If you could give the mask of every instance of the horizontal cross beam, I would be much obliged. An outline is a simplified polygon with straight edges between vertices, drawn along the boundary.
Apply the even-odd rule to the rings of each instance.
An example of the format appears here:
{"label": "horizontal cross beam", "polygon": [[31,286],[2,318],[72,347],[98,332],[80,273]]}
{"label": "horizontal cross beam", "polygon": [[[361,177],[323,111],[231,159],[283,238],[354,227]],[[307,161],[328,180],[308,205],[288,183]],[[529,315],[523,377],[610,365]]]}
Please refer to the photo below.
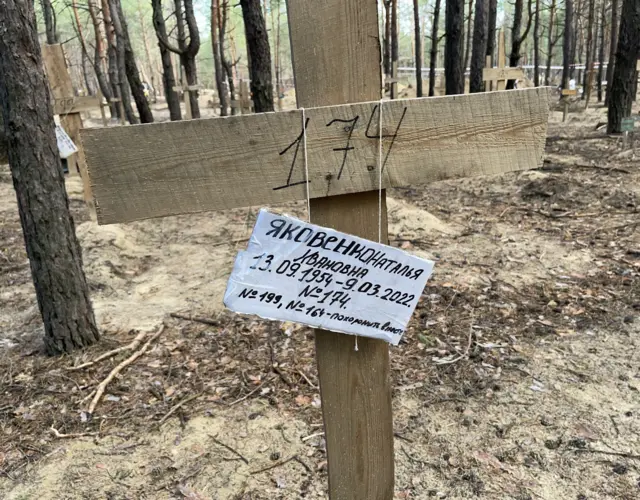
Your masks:
{"label": "horizontal cross beam", "polygon": [[516,67],[506,67],[502,68],[499,67],[495,68],[483,68],[483,81],[511,80],[520,80],[524,79],[524,72],[522,68]]}
{"label": "horizontal cross beam", "polygon": [[53,114],[57,115],[61,115],[73,113],[77,113],[94,109],[99,109],[102,104],[102,97],[98,96],[75,96],[77,97],[63,98],[52,98]]}
{"label": "horizontal cross beam", "polygon": [[[148,218],[256,205],[265,205],[305,199],[307,195],[301,110],[124,127],[82,130],[82,134],[99,224],[125,222]],[[417,185],[439,180],[536,168],[541,165],[549,110],[547,88],[536,88],[516,91],[390,101],[383,102],[382,137],[383,188]],[[314,198],[379,189],[378,126],[380,102],[371,102],[306,109],[309,194]]]}

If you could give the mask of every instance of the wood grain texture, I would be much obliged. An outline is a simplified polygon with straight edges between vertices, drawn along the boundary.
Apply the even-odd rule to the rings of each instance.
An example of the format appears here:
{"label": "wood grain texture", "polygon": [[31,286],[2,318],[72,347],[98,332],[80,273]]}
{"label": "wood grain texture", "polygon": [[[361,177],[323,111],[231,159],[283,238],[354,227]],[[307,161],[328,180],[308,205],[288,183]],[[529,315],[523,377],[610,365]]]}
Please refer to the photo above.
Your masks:
{"label": "wood grain texture", "polygon": [[78,113],[95,109],[101,109],[102,97],[98,96],[71,96],[73,97],[57,98],[52,99],[53,113],[57,115],[61,115],[71,113]]}
{"label": "wood grain texture", "polygon": [[82,98],[74,96],[73,85],[68,70],[63,50],[60,44],[53,45],[42,45],[43,62],[52,97],[54,114],[60,114],[60,124],[78,148],[78,153],[67,158],[67,164],[70,175],[74,175],[79,170],[83,183],[84,200],[88,203],[92,217],[95,217],[94,212],[93,199],[84,156],[81,144],[80,131],[83,127],[82,119],[79,112],[74,112],[59,113],[60,109],[55,108],[64,102],[66,107],[71,99],[75,101]]}
{"label": "wood grain texture", "polygon": [[373,61],[380,65],[380,52],[376,0],[287,0],[288,17],[296,22],[289,22],[297,100],[300,106],[313,107],[376,100],[380,98],[381,81],[380,70]]}
{"label": "wood grain texture", "polygon": [[[100,224],[123,222],[154,217],[306,199],[304,160],[302,144],[302,111],[294,111],[133,126],[83,130],[81,135]],[[383,103],[383,155],[387,156],[382,187],[414,186],[439,180],[536,168],[541,164],[548,119],[548,91],[542,88],[515,91],[390,101]],[[308,159],[311,198],[316,198],[378,189],[378,123],[379,101],[346,105],[306,109]],[[349,126],[357,119],[352,134]],[[297,146],[297,161],[292,164]]]}
{"label": "wood grain texture", "polygon": [[507,67],[505,68],[487,68],[483,69],[483,81],[511,80],[522,80],[524,77],[524,72],[521,68]]}
{"label": "wood grain texture", "polygon": [[[316,351],[328,456],[329,498],[333,500],[392,500],[394,491],[394,460],[391,392],[391,378],[389,366],[389,346],[384,341],[358,337],[358,351],[354,351],[355,337],[328,331],[316,330]],[[361,193],[314,199],[311,208],[312,222],[375,241],[378,241],[378,191],[370,191]],[[383,193],[382,218],[382,242],[388,243],[386,199]]]}
{"label": "wood grain texture", "polygon": [[[355,337],[316,329],[316,349],[327,449],[330,500],[392,500],[394,492],[394,461],[389,348],[385,342],[373,339],[360,339],[359,352],[354,350]],[[334,105],[379,99],[381,86],[380,52],[376,0],[295,0],[288,2],[290,28],[298,104],[304,107]],[[310,174],[311,186],[325,189],[325,197],[311,200],[311,222],[372,240],[378,240],[379,200],[376,155],[378,139],[369,139],[378,129],[371,104],[353,106],[349,109],[326,108],[308,113],[309,123],[307,142],[310,165],[322,166],[318,180]],[[357,194],[333,196],[334,185],[353,178],[360,186]],[[382,242],[387,242],[386,194],[382,192]],[[376,125],[367,132],[367,112]],[[354,146],[353,150],[334,150]],[[310,143],[311,133],[315,139]]]}

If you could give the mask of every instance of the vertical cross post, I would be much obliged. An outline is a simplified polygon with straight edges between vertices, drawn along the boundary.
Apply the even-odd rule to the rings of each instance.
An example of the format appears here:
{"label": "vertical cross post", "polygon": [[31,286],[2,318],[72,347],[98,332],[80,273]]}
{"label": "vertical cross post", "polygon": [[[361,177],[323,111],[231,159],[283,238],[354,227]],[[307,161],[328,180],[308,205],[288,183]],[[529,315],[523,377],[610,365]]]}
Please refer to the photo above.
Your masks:
{"label": "vertical cross post", "polygon": [[499,32],[498,57],[498,65],[495,69],[491,67],[491,57],[487,55],[486,62],[486,66],[483,70],[483,81],[487,82],[487,90],[491,90],[495,89],[499,91],[506,89],[506,84],[508,80],[513,80],[524,79],[524,71],[519,67],[512,67],[506,66],[505,37],[504,32],[501,28]]}
{"label": "vertical cross post", "polygon": [[[498,68],[506,68],[506,59],[505,36],[504,30],[502,27],[499,31],[498,50]],[[498,80],[497,85],[497,89],[498,91],[506,89],[506,80]]]}
{"label": "vertical cross post", "polygon": [[[329,495],[330,500],[392,500],[394,488],[393,437],[388,345],[382,341],[366,338],[359,338],[359,351],[354,350],[354,337],[316,329],[316,350],[328,457]],[[376,0],[295,0],[288,3],[291,42],[298,106],[305,107],[341,104],[381,99],[380,52]],[[378,240],[379,191],[311,199],[312,222],[372,240]],[[387,244],[387,224],[386,195],[382,190],[381,225],[382,242]],[[353,126],[366,127],[364,123],[356,122]]]}
{"label": "vertical cross post", "polygon": [[[73,85],[68,70],[61,44],[47,45],[42,46],[43,61],[53,100],[62,99],[74,99]],[[93,201],[92,193],[86,169],[86,163],[80,137],[80,131],[83,127],[81,115],[79,112],[71,112],[60,115],[60,123],[78,149],[78,153],[69,157],[67,163],[70,175],[79,170],[83,184],[84,200],[91,205]]]}

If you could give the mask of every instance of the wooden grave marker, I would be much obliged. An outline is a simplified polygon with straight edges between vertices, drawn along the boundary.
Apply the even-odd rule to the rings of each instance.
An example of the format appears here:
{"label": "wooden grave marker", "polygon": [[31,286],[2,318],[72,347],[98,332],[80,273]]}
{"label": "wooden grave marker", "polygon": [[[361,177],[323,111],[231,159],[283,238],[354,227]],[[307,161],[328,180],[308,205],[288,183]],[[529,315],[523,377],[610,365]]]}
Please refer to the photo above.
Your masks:
{"label": "wooden grave marker", "polygon": [[230,104],[231,108],[239,109],[243,115],[251,113],[253,109],[253,102],[251,98],[251,94],[249,86],[249,81],[245,80],[240,80],[239,85],[238,96],[238,100],[231,100]]}
{"label": "wooden grave marker", "polygon": [[[546,89],[387,101],[381,103],[381,77],[376,3],[369,0],[300,0],[288,4],[298,106],[304,109],[312,222],[375,241],[379,234],[379,199],[382,207],[381,242],[388,243],[385,187],[425,184],[431,181],[536,168],[542,163],[548,116],[548,94]],[[82,137],[88,161],[98,220],[102,224],[133,221],[147,218],[307,199],[307,181],[305,176],[302,110],[83,131]],[[316,349],[328,458],[329,496],[331,500],[392,500],[394,492],[393,434],[388,344],[376,339],[360,338],[357,353],[352,336],[316,330]],[[378,157],[380,134],[382,138],[382,192],[379,188]],[[382,111],[382,131],[377,125]]]}
{"label": "wooden grave marker", "polygon": [[491,67],[491,56],[487,56],[486,60],[487,66],[483,70],[483,79],[488,90],[496,90],[500,91],[506,89],[506,84],[508,80],[524,80],[524,72],[522,68],[518,67],[508,67],[506,64],[505,39],[504,29],[500,29],[499,35],[498,52],[498,63],[496,68]]}
{"label": "wooden grave marker", "polygon": [[569,108],[569,98],[577,96],[578,92],[577,89],[562,89],[561,93],[563,100],[564,104],[563,109],[563,122],[565,122],[568,114]]}
{"label": "wooden grave marker", "polygon": [[185,76],[183,72],[182,79],[182,85],[172,87],[172,90],[184,96],[183,98],[185,105],[185,117],[188,121],[192,119],[192,112],[190,98],[190,92],[197,91],[203,87],[200,85],[188,85]]}
{"label": "wooden grave marker", "polygon": [[[92,194],[86,171],[86,164],[80,136],[80,131],[83,127],[80,111],[84,110],[87,103],[95,103],[97,98],[81,98],[74,96],[73,85],[67,67],[62,45],[58,44],[51,45],[45,44],[42,48],[43,61],[52,97],[53,113],[60,115],[60,123],[78,149],[78,153],[70,156],[66,159],[70,176],[79,170],[83,183],[84,200],[90,205],[92,204]],[[100,96],[100,105],[102,100]]]}

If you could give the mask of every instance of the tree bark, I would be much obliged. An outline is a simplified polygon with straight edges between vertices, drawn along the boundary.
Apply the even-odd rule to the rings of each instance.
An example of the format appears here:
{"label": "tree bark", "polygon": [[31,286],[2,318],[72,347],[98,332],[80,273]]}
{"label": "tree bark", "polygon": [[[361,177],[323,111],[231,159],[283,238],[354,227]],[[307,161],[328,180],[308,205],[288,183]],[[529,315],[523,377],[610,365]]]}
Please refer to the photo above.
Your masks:
{"label": "tree bark", "polygon": [[[101,0],[103,22],[107,41],[108,69],[108,73],[111,90],[111,96],[116,99],[122,99],[121,90],[119,81],[118,60],[116,48],[116,40],[108,4],[108,0]],[[121,107],[115,104],[115,114],[118,119],[122,119],[121,112]]]}
{"label": "tree bark", "polygon": [[473,9],[473,0],[469,0],[468,5],[468,16],[467,20],[466,43],[464,56],[463,69],[463,74],[465,73],[467,68],[469,64],[470,53],[471,49],[471,32]]}
{"label": "tree bark", "polygon": [[483,82],[483,69],[485,65],[488,27],[487,22],[487,16],[488,0],[476,0],[473,39],[473,46],[471,59],[470,76],[470,93],[482,92],[484,87]]}
{"label": "tree bark", "polygon": [[[582,48],[578,51],[578,36],[582,34],[579,28],[580,17],[582,10],[582,0],[577,0],[577,4],[575,9],[572,8],[573,14],[572,39],[570,46],[571,48],[570,61],[570,78],[573,78],[576,70],[574,63],[581,60],[580,55]],[[578,73],[576,80],[580,79]],[[578,55],[578,59],[576,59],[576,52]],[[573,8],[573,0],[572,2],[572,6]]]}
{"label": "tree bark", "polygon": [[391,75],[391,0],[384,0],[385,18],[385,30],[383,50],[383,61],[384,71],[385,75]]}
{"label": "tree bark", "polygon": [[122,10],[121,0],[110,0],[112,18],[118,41],[118,46],[122,46],[124,60],[126,81],[127,81],[136,104],[141,123],[152,123],[154,120],[147,98],[144,94],[144,90],[137,65],[135,57],[130,41],[126,19]]}
{"label": "tree bark", "polygon": [[176,84],[171,54],[172,53],[165,42],[168,38],[161,0],[152,0],[153,16],[153,23],[157,38],[163,69],[162,76],[164,91],[170,114],[170,121],[177,121],[182,120],[179,96],[177,92],[173,90]]}
{"label": "tree bark", "polygon": [[43,17],[45,22],[45,28],[47,44],[58,44],[58,39],[55,21],[55,13],[52,5],[50,0],[41,0],[41,5],[43,13]]}
{"label": "tree bark", "polygon": [[131,96],[130,87],[127,76],[126,63],[126,52],[125,43],[121,33],[122,30],[118,30],[116,26],[119,22],[117,7],[114,0],[109,0],[109,10],[111,23],[114,31],[114,40],[116,52],[117,70],[117,76],[121,99],[127,121],[131,124],[135,124],[139,123],[138,119],[135,114],[131,105]]}
{"label": "tree bark", "polygon": [[4,118],[4,130],[8,143],[8,156],[28,255],[39,307],[44,324],[46,350],[51,354],[67,352],[95,343],[99,337],[85,276],[82,267],[81,249],[75,235],[74,223],[69,210],[69,201],[65,190],[63,170],[59,158],[48,85],[44,72],[33,7],[29,0],[0,0],[0,111]]}
{"label": "tree bark", "polygon": [[72,0],[71,5],[75,23],[75,29],[79,39],[81,48],[81,60],[83,75],[88,95],[94,95],[95,93],[87,68],[88,51],[83,29],[80,19],[76,0]]}
{"label": "tree bark", "polygon": [[603,81],[604,69],[605,41],[606,11],[606,1],[602,0],[599,28],[599,46],[598,63],[599,63],[597,79],[597,98],[598,102],[602,102],[603,96]]}
{"label": "tree bark", "polygon": [[[397,0],[391,0],[391,52],[390,73],[393,78],[397,78],[397,67],[399,54],[398,39],[398,13]],[[397,83],[393,82],[391,85],[390,99],[397,99]],[[396,71],[393,71],[395,67]]]}
{"label": "tree bark", "polygon": [[[193,4],[193,0],[184,0],[184,10],[185,18],[189,34],[189,44],[186,43],[184,32],[178,39],[180,51],[178,52],[184,69],[188,86],[197,86],[197,72],[196,57],[199,51],[200,45],[199,33],[195,16]],[[198,90],[190,90],[188,94],[190,101],[192,116],[195,119],[200,118],[199,103],[198,97],[199,93]],[[181,13],[181,8],[182,0],[175,0],[176,12],[178,23],[178,30],[183,25]]]}
{"label": "tree bark", "polygon": [[[221,11],[219,22],[219,47],[221,59],[221,63],[225,71],[229,92],[229,100],[235,100],[235,88],[233,70],[236,62],[230,62],[227,58],[225,52],[225,43],[226,29],[228,17],[228,0],[222,0]],[[279,53],[277,48],[276,53],[276,81],[279,89],[280,78],[279,67]],[[280,21],[280,5],[278,2],[278,24]],[[237,108],[231,108],[231,115],[235,114]],[[280,31],[278,26],[278,41]],[[276,46],[279,47],[279,40]]]}
{"label": "tree bark", "polygon": [[592,78],[594,51],[594,46],[595,39],[593,31],[595,20],[595,0],[589,0],[588,20],[587,33],[585,70],[583,77],[583,87],[584,91],[582,95],[582,100],[586,100],[587,107],[590,98]]}
{"label": "tree bark", "polygon": [[435,0],[431,36],[430,60],[429,81],[429,91],[428,95],[431,97],[435,95],[436,70],[438,46],[438,33],[439,19],[441,0]]}
{"label": "tree bark", "polygon": [[563,55],[563,65],[562,88],[567,90],[569,87],[569,82],[571,78],[571,72],[572,56],[573,52],[572,48],[573,32],[572,34],[573,26],[573,0],[565,0],[565,11],[564,32]]}
{"label": "tree bark", "polygon": [[489,0],[488,16],[487,45],[486,51],[486,55],[491,57],[492,66],[495,59],[496,30],[497,20],[497,0]]}
{"label": "tree bark", "polygon": [[606,77],[607,83],[604,105],[608,106],[613,83],[614,72],[619,31],[618,14],[619,5],[618,0],[612,0],[611,5],[610,45],[609,57]]}
{"label": "tree bark", "polygon": [[553,50],[558,38],[554,39],[554,35],[556,7],[556,0],[552,0],[550,7],[549,18],[549,30],[547,52],[547,59],[545,75],[545,85],[550,86],[551,69],[553,54]]}
{"label": "tree bark", "polygon": [[623,0],[619,35],[611,93],[608,110],[608,133],[621,133],[621,119],[631,115],[632,104],[635,97],[637,74],[636,67],[640,54],[640,0]]}
{"label": "tree bark", "polygon": [[445,83],[446,95],[464,94],[464,74],[462,70],[463,62],[463,47],[464,35],[463,31],[464,21],[464,0],[447,0],[445,8]]}
{"label": "tree bark", "polygon": [[[511,53],[509,59],[509,66],[516,67],[520,65],[521,51],[521,47],[528,34],[532,24],[532,0],[528,0],[528,18],[527,25],[523,34],[520,34],[522,25],[523,5],[524,0],[515,0],[514,16],[512,28],[512,44]],[[506,89],[511,89],[515,88],[515,80],[509,80],[506,85]]]}
{"label": "tree bark", "polygon": [[222,68],[220,48],[220,39],[218,35],[220,12],[219,0],[211,0],[211,36],[214,65],[214,69],[216,85],[220,106],[220,116],[227,116],[228,107],[226,90],[224,84],[224,77],[223,70],[225,74],[227,72]]}
{"label": "tree bark", "polygon": [[97,9],[94,0],[88,0],[87,4],[92,23],[94,30],[94,36],[95,40],[93,65],[97,80],[102,94],[109,104],[111,116],[113,117],[117,116],[115,104],[111,102],[112,92],[106,75],[104,69],[106,66],[106,56],[104,50],[103,39],[101,29],[101,24],[97,14]]}
{"label": "tree bark", "polygon": [[420,22],[419,9],[419,0],[413,0],[414,10],[414,26],[415,48],[416,85],[416,97],[423,97],[422,65],[422,46]]}
{"label": "tree bark", "polygon": [[250,59],[251,89],[255,113],[274,111],[273,96],[273,88],[271,72],[271,60],[269,44],[266,26],[259,0],[239,0],[241,4]]}
{"label": "tree bark", "polygon": [[536,87],[540,86],[540,49],[539,44],[540,40],[540,0],[536,0],[535,6],[534,29],[533,37],[534,47],[534,86]]}

